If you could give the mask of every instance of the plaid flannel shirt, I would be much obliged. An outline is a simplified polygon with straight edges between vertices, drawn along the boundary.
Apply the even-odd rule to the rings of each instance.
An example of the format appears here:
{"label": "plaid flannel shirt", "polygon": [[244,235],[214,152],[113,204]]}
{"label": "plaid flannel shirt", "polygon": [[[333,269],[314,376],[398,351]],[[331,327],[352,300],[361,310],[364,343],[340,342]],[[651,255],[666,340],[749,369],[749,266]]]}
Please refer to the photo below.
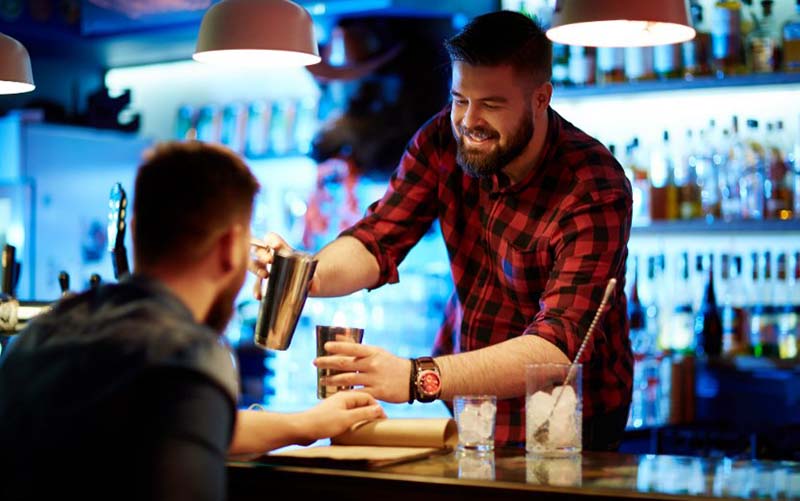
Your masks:
{"label": "plaid flannel shirt", "polygon": [[[631,188],[622,168],[604,146],[549,109],[549,126],[541,163],[515,184],[503,172],[483,179],[469,176],[456,164],[456,145],[452,132],[448,106],[428,121],[411,139],[383,197],[371,205],[363,219],[342,233],[359,239],[378,260],[381,273],[377,286],[398,281],[397,266],[438,217],[449,257],[458,301],[449,305],[445,323],[437,338],[434,354],[475,350],[522,335],[537,335],[558,347],[570,360],[574,358],[602,297],[608,278],[618,279],[616,293],[583,354],[583,419],[629,406],[631,397],[633,361],[629,339],[624,278],[631,219]],[[525,397],[499,400],[495,438],[499,444],[523,444],[525,440]],[[503,378],[503,367],[498,367],[496,377]]]}

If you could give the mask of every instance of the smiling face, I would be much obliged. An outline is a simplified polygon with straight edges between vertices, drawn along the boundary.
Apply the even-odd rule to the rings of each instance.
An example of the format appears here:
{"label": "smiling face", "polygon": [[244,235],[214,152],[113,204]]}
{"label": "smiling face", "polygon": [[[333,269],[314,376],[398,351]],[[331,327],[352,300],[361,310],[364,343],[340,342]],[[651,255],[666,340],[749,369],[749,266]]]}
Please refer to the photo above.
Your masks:
{"label": "smiling face", "polygon": [[476,66],[456,60],[453,64],[451,121],[454,135],[457,142],[457,161],[464,171],[473,176],[486,177],[498,172],[522,154],[531,143],[534,133],[534,119],[533,92],[519,82],[519,78],[510,65],[490,66]]}

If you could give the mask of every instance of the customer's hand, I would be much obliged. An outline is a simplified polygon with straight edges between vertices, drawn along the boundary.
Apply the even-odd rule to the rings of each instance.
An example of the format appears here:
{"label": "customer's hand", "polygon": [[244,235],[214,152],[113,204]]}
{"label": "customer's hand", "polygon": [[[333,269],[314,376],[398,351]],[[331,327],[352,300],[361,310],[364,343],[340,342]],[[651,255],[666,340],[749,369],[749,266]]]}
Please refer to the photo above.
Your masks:
{"label": "customer's hand", "polygon": [[385,412],[378,402],[370,395],[362,391],[354,390],[350,391],[340,391],[328,397],[310,409],[299,414],[297,419],[304,420],[303,427],[310,433],[303,446],[309,444],[319,439],[333,437],[346,431],[354,424],[361,421],[385,418]]}
{"label": "customer's hand", "polygon": [[329,355],[316,358],[313,363],[318,368],[339,370],[344,373],[326,377],[326,384],[333,386],[362,386],[361,390],[366,392],[378,399],[386,402],[399,403],[407,402],[409,397],[409,382],[411,367],[411,360],[404,358],[398,357],[381,348],[358,343],[330,341],[325,344],[325,350]]}

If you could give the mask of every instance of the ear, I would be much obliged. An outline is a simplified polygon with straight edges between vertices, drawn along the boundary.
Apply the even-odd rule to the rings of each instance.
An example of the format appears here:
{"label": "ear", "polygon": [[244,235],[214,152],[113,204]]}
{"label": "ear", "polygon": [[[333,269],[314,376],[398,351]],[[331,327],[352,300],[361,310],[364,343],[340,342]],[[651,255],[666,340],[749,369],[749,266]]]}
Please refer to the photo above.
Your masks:
{"label": "ear", "polygon": [[217,239],[216,245],[217,249],[217,259],[219,268],[221,272],[226,273],[239,268],[244,255],[241,248],[242,247],[244,227],[239,223],[229,226]]}
{"label": "ear", "polygon": [[551,82],[547,81],[542,84],[534,90],[532,102],[533,112],[534,116],[539,116],[543,113],[546,113],[548,107],[549,107],[553,91],[553,86]]}

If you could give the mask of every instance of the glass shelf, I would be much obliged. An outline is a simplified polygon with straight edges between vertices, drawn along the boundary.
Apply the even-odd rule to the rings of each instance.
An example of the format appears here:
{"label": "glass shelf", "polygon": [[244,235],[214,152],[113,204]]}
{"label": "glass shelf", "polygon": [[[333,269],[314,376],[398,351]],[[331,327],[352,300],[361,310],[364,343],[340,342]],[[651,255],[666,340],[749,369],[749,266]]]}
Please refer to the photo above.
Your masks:
{"label": "glass shelf", "polygon": [[707,222],[703,220],[681,221],[662,221],[651,223],[645,226],[633,226],[631,230],[632,235],[648,235],[694,233],[779,233],[800,232],[800,218],[791,220],[736,221],[728,222],[721,221]]}
{"label": "glass shelf", "polygon": [[686,90],[782,85],[800,84],[800,73],[779,73],[753,74],[717,78],[712,76],[694,78],[690,80],[680,79],[617,83],[603,85],[556,87],[554,91],[554,99],[561,99],[606,96]]}

